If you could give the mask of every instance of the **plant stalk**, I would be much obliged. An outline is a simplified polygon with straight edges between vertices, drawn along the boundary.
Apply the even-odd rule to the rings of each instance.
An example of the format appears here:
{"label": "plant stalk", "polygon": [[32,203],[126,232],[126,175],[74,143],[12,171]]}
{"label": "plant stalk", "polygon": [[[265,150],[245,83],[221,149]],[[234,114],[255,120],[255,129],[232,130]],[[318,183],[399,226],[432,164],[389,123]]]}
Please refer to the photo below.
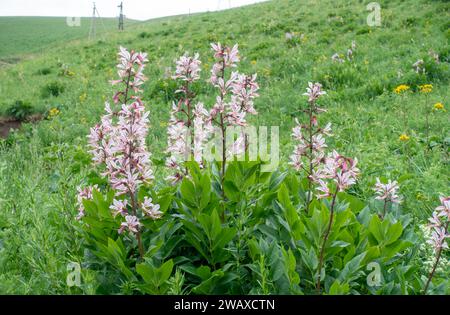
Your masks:
{"label": "plant stalk", "polygon": [[318,277],[316,288],[318,294],[322,293],[321,292],[321,272],[323,264],[325,248],[329,235],[331,231],[334,215],[334,209],[337,195],[338,191],[338,187],[336,187],[336,190],[333,196],[333,197],[330,209],[330,218],[324,237],[322,244],[319,258]]}

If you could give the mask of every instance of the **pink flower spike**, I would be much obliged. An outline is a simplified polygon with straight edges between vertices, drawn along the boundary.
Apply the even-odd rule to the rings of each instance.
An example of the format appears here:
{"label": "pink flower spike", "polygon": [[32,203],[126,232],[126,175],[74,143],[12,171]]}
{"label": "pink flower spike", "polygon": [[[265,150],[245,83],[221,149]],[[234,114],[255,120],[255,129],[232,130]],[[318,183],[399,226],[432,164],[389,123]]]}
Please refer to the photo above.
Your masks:
{"label": "pink flower spike", "polygon": [[126,230],[127,230],[133,233],[138,233],[141,224],[136,216],[127,215],[125,218],[126,221],[121,223],[121,227],[119,228],[118,233],[121,234]]}
{"label": "pink flower spike", "polygon": [[308,85],[307,92],[302,95],[304,95],[308,96],[308,101],[310,102],[314,102],[321,96],[326,94],[326,92],[324,91],[322,91],[322,85],[319,83],[315,83],[309,82]]}
{"label": "pink flower spike", "polygon": [[438,216],[446,218],[447,221],[450,221],[450,197],[440,197],[441,205],[439,206],[435,209],[438,213]]}
{"label": "pink flower spike", "polygon": [[400,203],[401,199],[397,194],[399,187],[396,181],[392,182],[390,179],[387,184],[385,184],[381,183],[380,179],[376,177],[376,183],[374,189],[376,193],[377,197],[374,198],[380,200],[385,200],[389,201],[393,203]]}
{"label": "pink flower spike", "polygon": [[446,230],[445,227],[434,227],[431,233],[431,238],[426,242],[429,244],[433,246],[435,251],[437,252],[442,249],[447,249],[449,248],[447,243],[445,239],[450,237],[446,234]]}
{"label": "pink flower spike", "polygon": [[114,199],[113,201],[113,205],[110,206],[110,208],[113,212],[113,216],[115,217],[119,214],[123,215],[121,216],[125,216],[128,214],[127,207],[128,201],[126,200],[118,200]]}
{"label": "pink flower spike", "polygon": [[160,206],[159,204],[153,204],[152,202],[152,198],[145,197],[143,202],[141,205],[142,209],[145,214],[146,215],[153,219],[157,219],[161,218],[162,214],[162,213],[160,210],[159,212]]}
{"label": "pink flower spike", "polygon": [[93,185],[95,186],[89,186],[84,188],[78,187],[77,190],[78,190],[77,203],[79,208],[78,209],[79,212],[77,217],[75,219],[80,220],[85,214],[85,209],[83,205],[83,200],[92,200],[93,198],[93,191],[94,189],[98,190],[98,185]]}

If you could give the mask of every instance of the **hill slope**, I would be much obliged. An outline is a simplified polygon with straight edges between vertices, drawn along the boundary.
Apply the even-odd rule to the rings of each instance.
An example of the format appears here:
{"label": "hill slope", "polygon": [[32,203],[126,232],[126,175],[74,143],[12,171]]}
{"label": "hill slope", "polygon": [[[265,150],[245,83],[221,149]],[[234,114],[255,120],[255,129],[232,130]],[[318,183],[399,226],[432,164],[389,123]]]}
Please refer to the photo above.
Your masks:
{"label": "hill slope", "polygon": [[[81,18],[79,26],[75,25],[71,26],[67,22],[66,17],[0,17],[0,58],[6,59],[6,57],[13,58],[20,54],[27,53],[43,52],[49,45],[56,44],[74,39],[88,38],[91,22],[91,18]],[[98,38],[104,38],[105,32],[117,29],[117,19],[113,18],[98,18],[96,24]],[[128,20],[125,22],[128,26],[136,22]]]}
{"label": "hill slope", "polygon": [[[45,112],[56,107],[60,114],[34,125],[26,125],[22,133],[14,133],[0,145],[0,293],[79,293],[65,285],[66,265],[69,261],[83,261],[83,253],[74,227],[76,187],[83,183],[89,171],[87,164],[90,158],[85,152],[88,129],[99,120],[105,100],[110,100],[113,89],[107,81],[115,77],[116,53],[119,45],[148,52],[150,61],[145,71],[150,80],[144,85],[144,100],[151,115],[151,131],[148,142],[155,158],[163,159],[166,142],[165,135],[170,106],[176,86],[165,74],[169,66],[174,71],[174,59],[186,52],[199,52],[203,65],[202,79],[207,80],[212,61],[209,44],[216,41],[229,44],[239,43],[242,58],[240,70],[247,73],[257,72],[261,90],[255,106],[259,113],[251,122],[257,125],[280,126],[283,168],[292,147],[289,134],[300,109],[306,103],[303,94],[309,80],[321,82],[328,94],[322,105],[329,110],[321,119],[332,122],[334,135],[328,146],[348,155],[358,157],[363,175],[351,193],[369,199],[373,194],[371,188],[378,175],[400,180],[405,201],[404,211],[415,213],[417,222],[423,221],[437,201],[438,193],[448,194],[448,112],[431,112],[431,133],[434,149],[427,153],[423,151],[426,112],[437,102],[442,102],[449,109],[449,2],[424,0],[380,1],[382,9],[382,27],[369,27],[366,23],[367,12],[364,3],[357,1],[316,1],[280,0],[212,14],[208,13],[151,21],[129,28],[123,33],[109,33],[106,39],[93,42],[82,39],[54,47],[16,65],[0,69],[0,111],[4,112],[16,100],[29,101],[35,109]],[[353,62],[333,63],[330,57],[336,53],[344,55],[354,39],[357,45]],[[200,100],[210,107],[214,97],[211,86],[197,85]],[[418,59],[425,59],[428,66],[427,75],[418,75],[411,67]],[[426,97],[416,92],[417,84],[433,83],[433,93]],[[402,83],[411,85],[413,91],[401,97],[392,92],[395,87]],[[95,286],[87,269],[82,293],[91,293]],[[440,55],[440,63],[436,64],[428,55],[430,48]],[[62,88],[57,96],[48,96],[47,92],[56,84]],[[412,138],[405,144],[398,139],[403,132]],[[286,32],[294,34],[294,40],[286,40]]]}

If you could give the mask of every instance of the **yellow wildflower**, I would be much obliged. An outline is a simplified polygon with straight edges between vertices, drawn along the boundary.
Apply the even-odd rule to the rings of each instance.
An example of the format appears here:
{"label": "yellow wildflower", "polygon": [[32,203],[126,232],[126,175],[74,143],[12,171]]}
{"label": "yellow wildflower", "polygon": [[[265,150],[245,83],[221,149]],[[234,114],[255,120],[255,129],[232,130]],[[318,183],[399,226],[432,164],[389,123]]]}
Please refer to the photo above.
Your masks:
{"label": "yellow wildflower", "polygon": [[409,140],[410,138],[409,136],[405,134],[401,134],[399,138],[399,140],[405,142]]}
{"label": "yellow wildflower", "polygon": [[51,109],[50,110],[48,116],[51,118],[57,116],[60,112],[57,108],[53,108]]}
{"label": "yellow wildflower", "polygon": [[425,85],[420,85],[419,88],[421,93],[431,93],[433,89],[433,85],[431,84],[423,84]]}
{"label": "yellow wildflower", "polygon": [[272,75],[271,74],[271,70],[269,68],[265,68],[262,70],[263,74],[263,75],[268,76]]}
{"label": "yellow wildflower", "polygon": [[437,110],[444,110],[444,105],[440,102],[436,102],[438,103],[434,104],[434,109]]}
{"label": "yellow wildflower", "polygon": [[416,199],[419,200],[426,200],[427,198],[420,192],[419,191],[416,195]]}
{"label": "yellow wildflower", "polygon": [[88,94],[84,93],[80,95],[79,98],[80,102],[82,103],[86,100],[87,96],[87,95]]}
{"label": "yellow wildflower", "polygon": [[398,86],[394,89],[394,91],[396,94],[400,94],[404,92],[405,92],[411,88],[408,85],[402,84]]}
{"label": "yellow wildflower", "polygon": [[251,63],[252,65],[256,65],[257,61],[256,60],[252,60]]}

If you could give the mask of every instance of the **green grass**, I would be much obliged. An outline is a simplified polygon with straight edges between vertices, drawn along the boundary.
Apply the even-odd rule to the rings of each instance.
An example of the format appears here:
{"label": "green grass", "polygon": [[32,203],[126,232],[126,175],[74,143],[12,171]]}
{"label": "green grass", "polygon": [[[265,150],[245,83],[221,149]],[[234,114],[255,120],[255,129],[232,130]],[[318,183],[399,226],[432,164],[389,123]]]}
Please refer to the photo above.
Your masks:
{"label": "green grass", "polygon": [[[65,17],[0,17],[0,43],[3,43],[0,47],[0,60],[7,61],[15,60],[18,54],[27,53],[45,53],[53,45],[70,40],[88,38],[91,25],[91,18],[80,18],[80,26],[69,27]],[[99,18],[96,23],[97,35],[98,38],[105,38],[105,33],[112,30],[117,29],[117,19],[113,18]],[[127,27],[137,22],[128,19],[125,23]]]}
{"label": "green grass", "polygon": [[[321,104],[329,110],[320,119],[332,122],[334,135],[328,146],[345,154],[358,157],[363,176],[351,192],[367,200],[373,197],[372,185],[378,175],[400,180],[401,192],[405,200],[403,211],[414,213],[417,223],[424,223],[433,208],[437,206],[439,194],[449,195],[448,145],[449,141],[448,112],[432,112],[430,137],[434,146],[428,153],[424,148],[425,121],[424,110],[439,101],[449,110],[449,4],[444,1],[405,0],[401,1],[379,1],[382,9],[382,27],[372,29],[366,25],[365,1],[314,1],[280,0],[221,12],[160,19],[132,26],[122,33],[112,32],[104,35],[104,39],[91,42],[87,40],[88,26],[82,21],[83,29],[75,30],[57,26],[65,20],[55,20],[52,27],[48,23],[38,35],[27,32],[31,27],[24,22],[18,30],[16,22],[0,35],[0,56],[16,56],[37,52],[19,63],[0,68],[0,112],[4,113],[17,99],[30,102],[37,111],[45,112],[52,108],[58,108],[61,114],[36,125],[27,124],[22,133],[15,133],[1,143],[0,156],[0,293],[71,293],[65,284],[66,265],[70,261],[83,262],[83,252],[74,219],[76,212],[76,187],[81,184],[89,171],[85,165],[86,137],[90,127],[97,123],[103,110],[103,103],[111,97],[113,89],[107,82],[115,77],[116,52],[119,45],[148,52],[150,62],[144,73],[150,78],[144,87],[144,100],[151,115],[151,129],[148,142],[155,158],[162,158],[166,143],[165,129],[175,85],[163,76],[167,67],[174,69],[174,59],[185,52],[199,52],[204,68],[202,76],[206,80],[213,62],[209,46],[214,41],[230,44],[239,43],[242,58],[240,70],[244,72],[257,72],[261,90],[255,105],[260,114],[250,121],[256,125],[279,126],[283,169],[292,148],[290,131],[300,108],[305,105],[304,91],[308,81],[321,81],[328,94]],[[414,73],[410,66],[418,59],[427,57],[429,48],[439,53],[442,61],[422,77]],[[427,98],[416,91],[399,97],[391,91],[400,83],[407,83],[415,89],[417,84],[432,83],[435,89]],[[335,52],[345,53],[353,39],[358,45],[353,63],[333,64],[330,58]],[[199,100],[211,107],[214,95],[212,88],[206,85],[198,85]],[[295,46],[286,42],[285,32],[304,33],[307,39]],[[65,87],[58,96],[46,95],[46,86],[56,82]],[[412,137],[408,143],[403,143],[397,138],[405,132]],[[90,281],[84,281],[83,293],[91,293]],[[402,109],[407,111],[408,123],[405,131]],[[35,42],[51,44],[52,49],[36,46]],[[89,270],[85,268],[84,280],[89,279]],[[6,18],[0,18],[0,26],[5,25]],[[80,32],[70,37],[66,32]],[[67,42],[71,37],[79,40]]]}

